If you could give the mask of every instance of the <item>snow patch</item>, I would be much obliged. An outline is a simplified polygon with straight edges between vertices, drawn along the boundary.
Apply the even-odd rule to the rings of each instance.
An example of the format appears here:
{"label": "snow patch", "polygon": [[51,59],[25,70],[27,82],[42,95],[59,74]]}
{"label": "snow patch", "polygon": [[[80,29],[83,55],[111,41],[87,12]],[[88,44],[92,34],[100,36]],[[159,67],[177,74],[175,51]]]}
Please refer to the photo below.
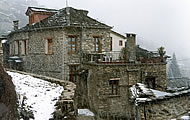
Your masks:
{"label": "snow patch", "polygon": [[190,120],[190,116],[183,116],[182,115],[181,120]]}
{"label": "snow patch", "polygon": [[165,92],[156,90],[150,89],[152,91],[156,98],[167,96],[172,96],[172,94],[170,93]]}
{"label": "snow patch", "polygon": [[94,116],[94,113],[92,112],[88,109],[78,109],[78,114],[81,115],[90,116]]}
{"label": "snow patch", "polygon": [[57,84],[48,82],[37,78],[32,77],[28,75],[25,75],[8,71],[7,73],[12,77],[12,80],[16,88],[16,91],[18,95],[19,101],[19,103],[22,103],[22,98],[23,100],[24,96],[27,98],[25,102],[27,106],[31,106],[31,109],[34,113],[35,120],[47,120],[50,118],[52,118],[52,115],[50,115],[54,112],[55,108],[54,106],[57,101],[63,90],[63,87]]}

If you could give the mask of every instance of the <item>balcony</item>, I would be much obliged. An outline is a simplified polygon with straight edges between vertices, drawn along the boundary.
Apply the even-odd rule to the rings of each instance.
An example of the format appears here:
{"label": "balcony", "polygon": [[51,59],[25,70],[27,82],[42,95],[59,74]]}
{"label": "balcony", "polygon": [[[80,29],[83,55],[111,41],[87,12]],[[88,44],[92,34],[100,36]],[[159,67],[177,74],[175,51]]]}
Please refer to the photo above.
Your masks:
{"label": "balcony", "polygon": [[88,52],[83,52],[83,62],[99,63],[109,63],[120,62],[124,62],[124,60],[122,56],[121,57],[121,52],[119,51],[111,51],[107,52],[100,52],[96,53],[98,52],[94,52],[86,53]]}
{"label": "balcony", "polygon": [[[132,53],[134,52],[128,52],[125,54],[121,53],[121,51],[104,51],[102,52],[83,52],[82,55],[82,60],[83,62],[94,63],[111,64],[115,64],[132,63],[162,63],[162,62],[161,58],[157,52],[150,51],[145,53],[146,52],[138,52]],[[135,59],[134,61],[130,60],[131,54],[133,59],[134,57]]]}

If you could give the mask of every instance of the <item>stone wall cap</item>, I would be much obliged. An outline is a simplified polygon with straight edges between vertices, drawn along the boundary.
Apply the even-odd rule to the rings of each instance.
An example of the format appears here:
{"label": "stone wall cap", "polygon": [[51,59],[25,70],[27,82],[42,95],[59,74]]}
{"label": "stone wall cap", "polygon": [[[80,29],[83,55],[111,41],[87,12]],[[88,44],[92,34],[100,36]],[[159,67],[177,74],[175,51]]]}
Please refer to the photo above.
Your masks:
{"label": "stone wall cap", "polygon": [[109,80],[120,80],[122,78],[112,78]]}

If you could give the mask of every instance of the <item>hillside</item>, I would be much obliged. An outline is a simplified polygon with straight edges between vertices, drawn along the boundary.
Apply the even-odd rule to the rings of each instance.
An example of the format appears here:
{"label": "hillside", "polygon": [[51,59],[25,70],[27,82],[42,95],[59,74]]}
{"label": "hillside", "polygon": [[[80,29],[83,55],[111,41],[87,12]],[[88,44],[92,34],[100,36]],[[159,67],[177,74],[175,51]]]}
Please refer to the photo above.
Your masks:
{"label": "hillside", "polygon": [[12,21],[15,20],[19,20],[19,27],[21,27],[27,24],[27,20],[28,20],[27,16],[25,16],[25,13],[28,6],[36,6],[38,5],[36,0],[1,0],[0,3],[0,35],[5,34],[9,31],[13,30],[12,29]]}

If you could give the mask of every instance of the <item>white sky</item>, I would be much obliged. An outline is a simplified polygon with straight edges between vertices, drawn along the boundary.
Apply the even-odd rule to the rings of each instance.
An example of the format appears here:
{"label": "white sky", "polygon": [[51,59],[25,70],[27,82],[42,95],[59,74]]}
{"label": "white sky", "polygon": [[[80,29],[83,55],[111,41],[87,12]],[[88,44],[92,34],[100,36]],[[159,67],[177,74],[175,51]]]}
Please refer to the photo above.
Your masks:
{"label": "white sky", "polygon": [[[163,46],[166,48],[168,54],[171,55],[174,51],[179,59],[190,58],[190,40],[189,42],[190,36],[190,0],[68,0],[69,6],[76,8],[84,9],[89,11],[89,15],[94,18],[109,25],[114,27],[114,30],[122,34],[129,32],[133,32],[138,35],[137,39],[137,43],[146,48],[153,50],[157,50],[158,47]],[[38,0],[39,4],[43,5],[50,8],[64,8],[66,5],[66,0]]]}

